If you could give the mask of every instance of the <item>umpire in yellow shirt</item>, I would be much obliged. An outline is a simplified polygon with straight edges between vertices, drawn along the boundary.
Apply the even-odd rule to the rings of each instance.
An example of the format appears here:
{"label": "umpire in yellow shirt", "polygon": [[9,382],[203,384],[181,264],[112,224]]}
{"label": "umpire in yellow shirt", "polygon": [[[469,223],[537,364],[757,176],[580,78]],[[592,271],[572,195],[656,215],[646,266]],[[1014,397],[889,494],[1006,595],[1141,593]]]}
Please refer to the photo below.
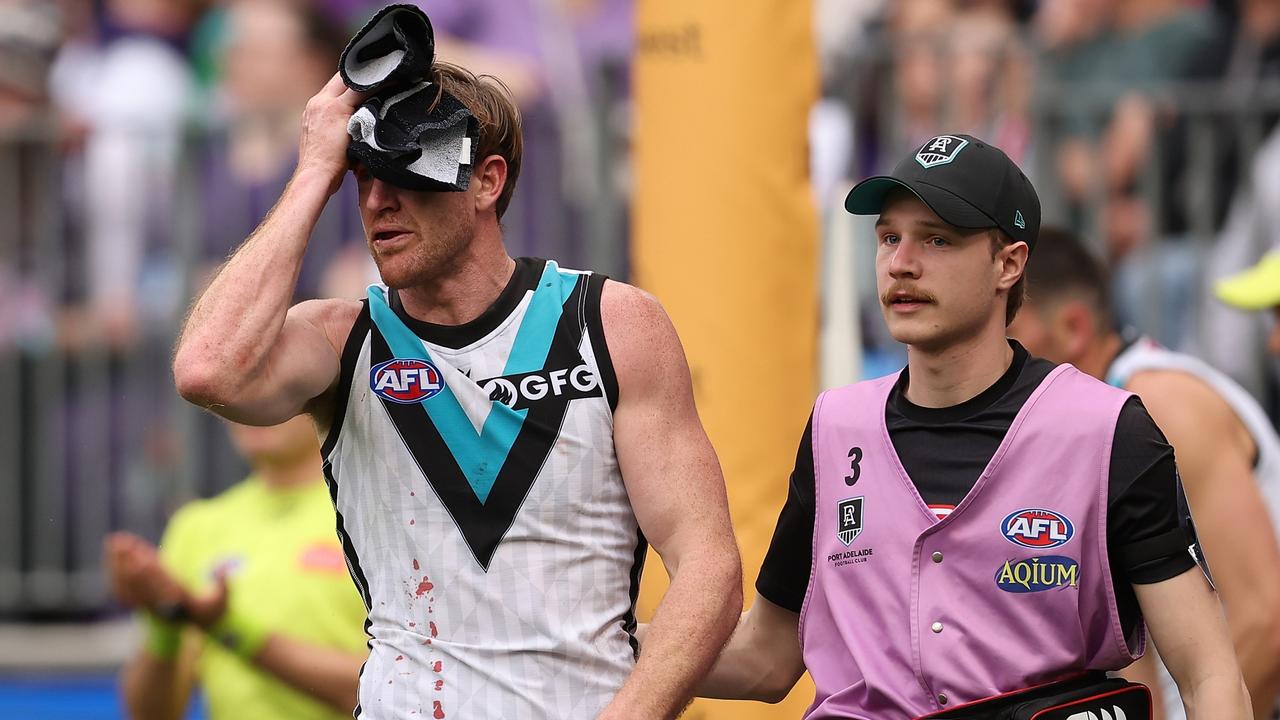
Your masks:
{"label": "umpire in yellow shirt", "polygon": [[301,416],[276,427],[231,426],[232,441],[251,464],[254,474],[216,497],[190,503],[173,515],[159,548],[132,534],[116,533],[106,539],[106,562],[112,591],[123,604],[138,609],[145,629],[145,645],[123,671],[122,685],[129,716],[135,720],[175,720],[183,715],[195,682],[201,683],[211,720],[294,718],[349,718],[355,705],[359,671],[368,651],[363,627],[366,611],[348,573],[336,535],[334,509],[321,474],[317,442],[310,421]]}

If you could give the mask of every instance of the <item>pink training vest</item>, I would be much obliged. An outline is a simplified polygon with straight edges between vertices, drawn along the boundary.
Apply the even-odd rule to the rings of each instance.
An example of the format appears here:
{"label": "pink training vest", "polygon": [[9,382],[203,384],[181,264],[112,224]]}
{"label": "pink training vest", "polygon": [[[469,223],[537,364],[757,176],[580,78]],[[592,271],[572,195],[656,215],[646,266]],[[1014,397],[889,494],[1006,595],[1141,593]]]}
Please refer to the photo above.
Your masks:
{"label": "pink training vest", "polygon": [[828,391],[818,398],[812,419],[816,509],[813,568],[801,618],[800,632],[805,663],[817,685],[816,697],[805,718],[904,719],[1068,676],[1086,669],[1110,670],[1124,667],[1141,655],[1146,638],[1140,633],[1132,649],[1123,636],[1109,570],[1106,535],[1109,460],[1117,417],[1128,395],[1065,365],[1053,370],[1024,404],[976,485],[948,517],[939,521],[922,500],[898,459],[885,424],[885,405],[896,375]]}

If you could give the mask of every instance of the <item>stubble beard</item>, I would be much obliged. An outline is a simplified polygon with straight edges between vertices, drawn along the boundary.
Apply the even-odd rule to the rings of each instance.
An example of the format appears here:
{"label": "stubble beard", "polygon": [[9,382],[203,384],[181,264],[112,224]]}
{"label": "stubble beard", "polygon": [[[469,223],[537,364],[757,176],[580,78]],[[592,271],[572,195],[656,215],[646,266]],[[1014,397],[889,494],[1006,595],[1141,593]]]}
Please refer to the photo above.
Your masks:
{"label": "stubble beard", "polygon": [[424,239],[415,246],[388,257],[383,257],[373,252],[373,258],[384,284],[392,289],[401,290],[407,288],[432,284],[456,270],[469,243],[471,233],[466,228],[456,227],[452,231],[432,241]]}

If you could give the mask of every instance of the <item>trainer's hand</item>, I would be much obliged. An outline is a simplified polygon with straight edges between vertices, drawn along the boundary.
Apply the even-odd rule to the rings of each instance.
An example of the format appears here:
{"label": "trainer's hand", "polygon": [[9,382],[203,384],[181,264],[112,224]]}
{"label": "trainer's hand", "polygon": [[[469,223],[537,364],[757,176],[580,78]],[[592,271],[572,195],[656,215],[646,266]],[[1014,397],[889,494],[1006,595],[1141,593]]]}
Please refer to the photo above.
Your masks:
{"label": "trainer's hand", "polygon": [[324,87],[308,101],[302,117],[297,175],[313,174],[327,181],[330,194],[336,192],[348,167],[347,152],[349,141],[347,125],[351,116],[368,95],[345,88],[340,74],[336,73]]}

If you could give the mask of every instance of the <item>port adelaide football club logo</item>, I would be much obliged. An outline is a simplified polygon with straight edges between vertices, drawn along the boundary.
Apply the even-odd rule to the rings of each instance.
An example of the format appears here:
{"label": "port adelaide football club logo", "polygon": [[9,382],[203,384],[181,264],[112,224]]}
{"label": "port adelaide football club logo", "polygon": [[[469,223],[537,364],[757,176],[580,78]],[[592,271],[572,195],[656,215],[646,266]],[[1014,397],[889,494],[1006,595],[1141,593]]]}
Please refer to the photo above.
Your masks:
{"label": "port adelaide football club logo", "polygon": [[856,497],[839,501],[837,508],[838,514],[837,535],[839,539],[845,546],[849,546],[858,536],[863,528],[863,519],[864,497]]}

